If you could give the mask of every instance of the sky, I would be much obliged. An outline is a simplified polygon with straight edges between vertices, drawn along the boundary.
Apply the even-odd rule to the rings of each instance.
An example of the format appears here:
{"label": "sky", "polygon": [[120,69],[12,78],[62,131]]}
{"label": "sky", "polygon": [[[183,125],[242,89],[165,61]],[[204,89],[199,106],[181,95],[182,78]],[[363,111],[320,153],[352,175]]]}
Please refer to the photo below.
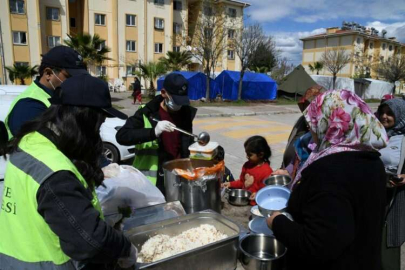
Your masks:
{"label": "sky", "polygon": [[405,0],[306,0],[241,0],[252,5],[245,9],[245,13],[248,17],[247,23],[258,22],[262,25],[265,32],[273,37],[276,43],[277,48],[280,49],[282,57],[286,57],[289,62],[297,65],[301,63],[302,57],[302,42],[298,39],[309,36],[324,33],[326,28],[331,27],[340,27],[343,21],[355,22],[367,27],[374,27],[381,32],[384,28],[387,32],[387,37],[395,36],[399,42],[405,43]]}

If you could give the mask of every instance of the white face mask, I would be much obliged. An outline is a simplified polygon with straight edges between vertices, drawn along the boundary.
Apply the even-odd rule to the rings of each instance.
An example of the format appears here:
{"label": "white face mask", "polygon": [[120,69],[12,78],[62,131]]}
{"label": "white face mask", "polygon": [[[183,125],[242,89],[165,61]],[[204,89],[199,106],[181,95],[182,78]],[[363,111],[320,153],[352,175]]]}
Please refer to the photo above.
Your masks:
{"label": "white face mask", "polygon": [[[55,74],[53,70],[52,71],[53,75],[61,82],[59,83],[63,83],[63,81]],[[56,88],[53,84],[51,80],[49,80],[49,82],[53,88],[55,91],[56,89]]]}
{"label": "white face mask", "polygon": [[166,97],[165,100],[164,100],[167,107],[170,111],[178,111],[180,110],[182,106],[180,105],[175,104],[173,100],[169,95],[167,99]]}

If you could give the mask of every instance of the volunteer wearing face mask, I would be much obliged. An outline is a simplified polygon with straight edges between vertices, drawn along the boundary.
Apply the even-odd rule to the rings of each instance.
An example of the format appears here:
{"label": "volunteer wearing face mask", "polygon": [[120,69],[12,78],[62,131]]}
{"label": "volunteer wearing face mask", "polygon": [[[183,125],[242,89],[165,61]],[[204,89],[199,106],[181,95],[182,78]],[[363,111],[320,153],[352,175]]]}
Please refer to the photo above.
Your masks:
{"label": "volunteer wearing face mask", "polygon": [[[180,158],[185,158],[189,157],[189,152],[188,148],[193,142],[193,138],[174,130],[173,127],[175,126],[192,133],[192,122],[198,110],[190,106],[190,102],[188,96],[188,81],[181,75],[176,73],[172,73],[166,76],[161,93],[148,103],[140,107],[134,115],[128,119],[125,125],[117,132],[116,137],[117,141],[123,145],[136,145],[135,159],[133,166],[145,174],[146,177],[164,193],[164,180],[162,166],[164,162]],[[159,119],[158,123],[150,119],[152,118]]]}
{"label": "volunteer wearing face mask", "polygon": [[39,75],[31,85],[15,99],[10,107],[8,114],[5,120],[6,127],[8,131],[9,139],[15,136],[25,122],[35,119],[47,109],[50,105],[49,98],[51,98],[55,89],[63,83],[69,77],[87,73],[86,68],[82,61],[82,57],[74,50],[66,46],[58,46],[53,48],[47,53],[42,56],[42,60],[39,69]]}

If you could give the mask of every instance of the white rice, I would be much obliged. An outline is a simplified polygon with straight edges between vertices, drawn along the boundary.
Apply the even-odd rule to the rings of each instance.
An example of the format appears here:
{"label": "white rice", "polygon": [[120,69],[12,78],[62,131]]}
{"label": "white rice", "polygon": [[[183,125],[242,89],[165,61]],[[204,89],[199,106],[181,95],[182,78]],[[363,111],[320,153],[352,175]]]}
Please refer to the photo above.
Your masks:
{"label": "white rice", "polygon": [[149,263],[164,259],[175,255],[184,252],[218,241],[227,237],[227,235],[220,232],[213,226],[208,224],[203,224],[198,227],[190,229],[176,236],[171,237],[167,235],[161,234],[152,237],[145,242],[140,251],[137,261],[141,263]]}

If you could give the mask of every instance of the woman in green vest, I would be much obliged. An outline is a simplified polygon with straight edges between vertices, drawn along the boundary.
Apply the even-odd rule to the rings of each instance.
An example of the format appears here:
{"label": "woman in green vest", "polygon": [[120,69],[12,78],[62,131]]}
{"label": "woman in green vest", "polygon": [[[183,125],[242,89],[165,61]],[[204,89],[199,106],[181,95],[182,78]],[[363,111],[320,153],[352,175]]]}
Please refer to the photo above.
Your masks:
{"label": "woman in green vest", "polygon": [[20,269],[108,269],[105,265],[118,265],[123,268],[131,267],[136,261],[137,250],[122,233],[107,225],[104,221],[99,202],[93,189],[102,183],[104,177],[99,165],[99,157],[102,152],[102,143],[99,130],[107,115],[125,118],[125,115],[112,108],[110,95],[106,83],[89,75],[83,75],[68,79],[62,84],[58,97],[53,100],[53,105],[40,117],[33,121],[26,123],[15,137],[11,147],[9,161],[7,165],[2,205],[0,212],[0,266],[1,270]]}

